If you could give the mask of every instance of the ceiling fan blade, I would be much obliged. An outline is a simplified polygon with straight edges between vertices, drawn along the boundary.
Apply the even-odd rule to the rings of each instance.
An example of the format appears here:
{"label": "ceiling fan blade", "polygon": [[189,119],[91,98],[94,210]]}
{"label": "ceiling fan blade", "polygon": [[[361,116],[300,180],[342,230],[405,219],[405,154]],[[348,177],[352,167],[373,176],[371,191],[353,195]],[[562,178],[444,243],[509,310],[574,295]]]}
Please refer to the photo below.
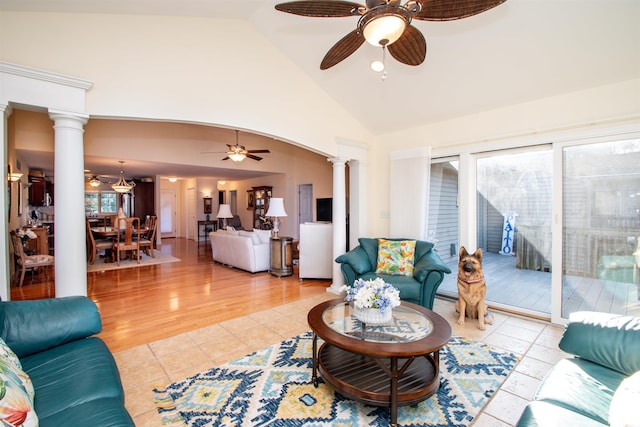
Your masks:
{"label": "ceiling fan blade", "polygon": [[261,149],[259,150],[247,150],[247,153],[254,153],[252,154],[259,153],[270,153],[270,150],[266,149]]}
{"label": "ceiling fan blade", "polygon": [[246,157],[254,160],[258,161],[262,160],[262,157],[260,157],[250,154],[246,154]]}
{"label": "ceiling fan blade", "polygon": [[224,158],[220,160],[224,160],[222,161],[227,160],[228,160],[231,158],[227,156],[228,157],[224,157]]}
{"label": "ceiling fan blade", "polygon": [[308,0],[304,1],[292,1],[275,5],[276,10],[301,16],[318,17],[345,17],[359,15],[359,9],[365,7],[359,4],[346,1],[320,0]]}
{"label": "ceiling fan blade", "polygon": [[416,66],[421,64],[425,61],[427,47],[425,38],[419,30],[410,24],[401,37],[395,42],[388,46],[389,53],[398,61],[407,65]]}
{"label": "ceiling fan blade", "polygon": [[422,5],[421,11],[413,19],[433,21],[444,21],[461,19],[481,13],[493,8],[505,2],[506,0],[421,0],[417,1]]}
{"label": "ceiling fan blade", "polygon": [[355,29],[340,40],[329,50],[321,62],[320,69],[325,70],[337,64],[352,54],[364,43],[365,39],[358,29]]}

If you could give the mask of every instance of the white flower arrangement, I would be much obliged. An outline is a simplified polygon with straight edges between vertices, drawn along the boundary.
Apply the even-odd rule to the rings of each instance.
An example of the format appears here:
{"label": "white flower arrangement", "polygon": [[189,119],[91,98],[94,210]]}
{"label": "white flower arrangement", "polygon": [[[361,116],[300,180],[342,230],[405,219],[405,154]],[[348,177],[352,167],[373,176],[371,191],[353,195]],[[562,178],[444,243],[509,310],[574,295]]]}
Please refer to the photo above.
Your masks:
{"label": "white flower arrangement", "polygon": [[28,240],[37,238],[37,236],[34,231],[29,228],[23,229],[25,228],[20,228],[16,231],[17,235],[21,238],[23,244],[25,244]]}
{"label": "white flower arrangement", "polygon": [[347,296],[345,297],[345,301],[353,301],[355,307],[360,309],[365,308],[373,308],[380,309],[381,313],[385,313],[387,309],[391,309],[400,305],[399,291],[394,287],[380,278],[370,280],[357,279],[352,286],[343,286],[341,290],[347,292]]}

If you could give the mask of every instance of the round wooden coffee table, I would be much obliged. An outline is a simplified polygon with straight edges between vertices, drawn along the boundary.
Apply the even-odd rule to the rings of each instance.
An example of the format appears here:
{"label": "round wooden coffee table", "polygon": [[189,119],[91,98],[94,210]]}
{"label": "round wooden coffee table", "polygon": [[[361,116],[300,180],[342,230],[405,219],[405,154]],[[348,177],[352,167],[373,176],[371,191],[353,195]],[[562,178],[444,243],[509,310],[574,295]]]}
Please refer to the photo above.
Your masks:
{"label": "round wooden coffee table", "polygon": [[[389,324],[372,326],[364,324],[354,318],[351,305],[340,298],[322,303],[311,309],[308,315],[308,322],[313,332],[313,342],[312,377],[314,385],[318,386],[318,374],[337,391],[344,396],[374,406],[388,406],[390,410],[390,426],[397,426],[397,406],[416,404],[427,399],[436,392],[439,386],[439,349],[447,344],[451,336],[451,326],[444,318],[432,311],[415,304],[404,302],[393,310],[393,319]],[[325,342],[317,349],[318,337]]]}

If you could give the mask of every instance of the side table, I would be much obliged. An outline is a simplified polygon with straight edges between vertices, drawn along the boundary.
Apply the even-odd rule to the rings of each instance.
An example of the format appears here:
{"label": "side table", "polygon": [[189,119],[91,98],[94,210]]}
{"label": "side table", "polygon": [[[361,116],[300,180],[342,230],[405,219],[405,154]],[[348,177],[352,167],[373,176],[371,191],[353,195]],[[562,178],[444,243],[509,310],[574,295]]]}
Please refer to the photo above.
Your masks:
{"label": "side table", "polygon": [[198,220],[197,223],[198,240],[196,241],[200,242],[200,238],[203,231],[204,235],[205,241],[207,241],[209,232],[214,231],[216,231],[218,227],[218,223],[215,219],[214,221]]}
{"label": "side table", "polygon": [[291,276],[293,273],[292,246],[293,237],[272,237],[270,241],[270,267],[269,272],[270,274],[278,277],[287,276]]}

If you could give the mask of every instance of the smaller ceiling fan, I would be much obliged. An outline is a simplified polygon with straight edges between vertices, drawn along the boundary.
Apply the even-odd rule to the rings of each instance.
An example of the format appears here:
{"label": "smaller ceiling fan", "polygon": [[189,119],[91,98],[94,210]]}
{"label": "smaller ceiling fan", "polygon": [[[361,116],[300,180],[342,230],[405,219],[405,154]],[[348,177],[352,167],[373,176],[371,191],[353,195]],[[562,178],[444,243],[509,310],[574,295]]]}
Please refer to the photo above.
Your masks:
{"label": "smaller ceiling fan", "polygon": [[[239,145],[238,141],[238,137],[239,131],[235,129],[236,135],[236,141],[235,145],[226,144],[229,150],[225,153],[228,155],[221,160],[226,160],[230,159],[236,162],[240,162],[246,158],[249,158],[258,161],[262,160],[262,157],[256,156],[253,154],[260,153],[270,153],[270,150],[266,149],[251,150],[247,150],[244,145]],[[221,153],[219,152],[203,152],[200,154]]]}
{"label": "smaller ceiling fan", "polygon": [[88,177],[88,181],[89,185],[93,187],[97,187],[101,185],[102,183],[98,178],[98,176],[96,175],[92,175]]}
{"label": "smaller ceiling fan", "polygon": [[364,5],[348,1],[334,0],[300,0],[276,4],[276,10],[301,16],[314,17],[341,17],[360,16],[356,28],[336,43],[326,54],[320,65],[321,70],[325,70],[339,63],[352,54],[366,41],[389,52],[396,60],[407,65],[416,66],[424,62],[426,55],[427,45],[423,34],[415,27],[411,25],[412,19],[431,21],[447,21],[461,19],[484,12],[501,4],[507,0],[408,0],[403,5],[402,0],[366,0]]}

